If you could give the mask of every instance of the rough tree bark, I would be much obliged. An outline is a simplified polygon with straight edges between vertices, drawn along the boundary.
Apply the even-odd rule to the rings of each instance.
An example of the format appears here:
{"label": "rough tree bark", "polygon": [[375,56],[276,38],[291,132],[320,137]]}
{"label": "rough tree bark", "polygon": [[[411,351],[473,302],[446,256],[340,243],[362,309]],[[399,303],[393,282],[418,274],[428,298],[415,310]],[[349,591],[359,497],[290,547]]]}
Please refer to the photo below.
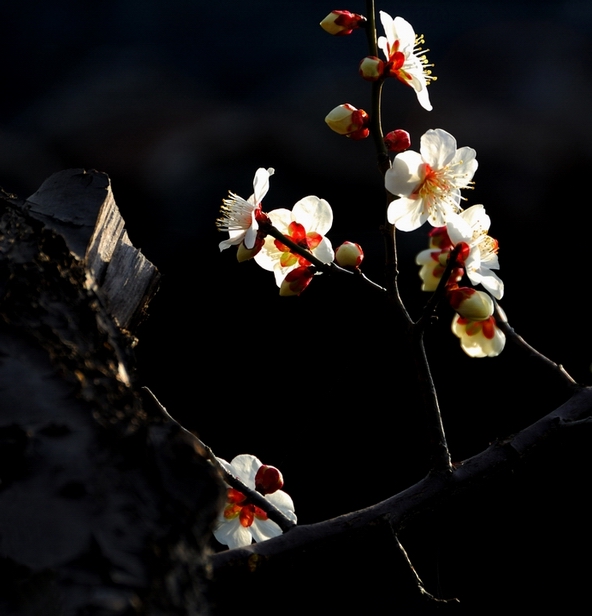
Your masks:
{"label": "rough tree bark", "polygon": [[206,562],[203,548],[223,492],[221,483],[193,439],[140,398],[134,379],[134,331],[157,288],[158,271],[129,241],[106,174],[78,169],[56,173],[25,202],[5,193],[0,200],[0,460],[0,612],[4,614],[109,615],[134,614],[206,614],[203,590]]}

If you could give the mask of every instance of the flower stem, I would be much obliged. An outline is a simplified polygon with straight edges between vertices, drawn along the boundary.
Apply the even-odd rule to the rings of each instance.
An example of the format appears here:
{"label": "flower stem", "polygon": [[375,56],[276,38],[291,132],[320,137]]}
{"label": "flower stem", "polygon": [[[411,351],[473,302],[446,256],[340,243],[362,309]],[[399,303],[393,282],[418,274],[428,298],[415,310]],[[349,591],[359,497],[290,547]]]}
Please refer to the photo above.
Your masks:
{"label": "flower stem", "polygon": [[[385,80],[382,78],[372,83],[370,124],[369,126],[376,149],[378,167],[383,176],[390,167],[390,163],[386,146],[384,142],[384,136],[382,127],[381,110],[381,106],[382,88]],[[378,56],[377,36],[375,12],[375,5],[374,0],[366,0],[367,21],[366,32],[370,56]]]}
{"label": "flower stem", "polygon": [[[432,313],[443,293],[443,288],[439,294],[434,293],[433,304],[428,304],[423,316],[416,322],[411,318],[401,297],[398,286],[398,260],[395,227],[386,220],[382,229],[385,243],[385,264],[388,300],[403,320],[405,330],[408,336],[417,370],[417,377],[427,418],[429,437],[432,447],[432,469],[451,471],[452,467],[437,396],[424,347],[423,336],[428,312]],[[384,79],[372,83],[372,109],[370,127],[376,150],[379,171],[384,176],[390,167],[390,163],[382,129],[382,90]],[[375,10],[374,0],[366,0],[367,25],[366,32],[370,55],[377,56],[378,52]],[[386,208],[395,196],[386,191]]]}

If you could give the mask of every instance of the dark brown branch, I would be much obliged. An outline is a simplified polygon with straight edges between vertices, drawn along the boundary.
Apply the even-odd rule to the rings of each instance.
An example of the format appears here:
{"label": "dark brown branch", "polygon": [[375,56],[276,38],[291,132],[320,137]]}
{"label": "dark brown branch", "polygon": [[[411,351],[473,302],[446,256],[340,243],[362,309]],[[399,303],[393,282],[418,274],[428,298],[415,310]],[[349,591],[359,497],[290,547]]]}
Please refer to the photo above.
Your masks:
{"label": "dark brown branch", "polygon": [[351,534],[367,527],[389,523],[397,532],[418,514],[438,505],[502,472],[515,469],[537,448],[548,447],[568,425],[572,428],[577,422],[592,418],[592,388],[584,388],[576,393],[563,405],[515,435],[495,443],[477,455],[457,465],[452,473],[432,472],[419,482],[400,493],[373,506],[318,523],[299,526],[289,533],[265,542],[224,552],[213,556],[212,562],[216,572],[230,568],[252,570],[274,561],[276,557],[291,552],[312,552],[335,540],[346,541]]}

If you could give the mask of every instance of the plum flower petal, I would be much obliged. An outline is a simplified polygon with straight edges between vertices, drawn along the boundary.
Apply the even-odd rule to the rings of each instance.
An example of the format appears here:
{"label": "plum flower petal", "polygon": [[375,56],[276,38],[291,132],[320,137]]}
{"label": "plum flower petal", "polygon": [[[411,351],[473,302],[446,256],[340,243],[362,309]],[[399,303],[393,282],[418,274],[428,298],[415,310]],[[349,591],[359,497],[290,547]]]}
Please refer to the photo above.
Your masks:
{"label": "plum flower petal", "polygon": [[[269,217],[272,223],[280,232],[305,249],[310,250],[315,257],[324,263],[331,263],[334,259],[334,252],[330,241],[324,235],[331,227],[333,220],[332,210],[328,202],[315,196],[308,196],[297,202],[291,211],[286,209],[277,209],[269,212]],[[288,274],[295,268],[310,265],[309,261],[302,257],[293,253],[278,240],[268,235],[263,246],[255,257],[255,261],[266,270],[273,271],[277,286],[281,288],[282,283]]]}
{"label": "plum flower petal", "polygon": [[223,200],[220,217],[216,222],[218,229],[229,233],[229,238],[219,244],[220,252],[234,245],[244,243],[246,248],[250,250],[254,247],[257,236],[258,224],[256,218],[257,212],[261,210],[261,203],[269,188],[269,178],[274,172],[274,168],[265,169],[259,168],[255,175],[253,183],[254,191],[247,201],[234,193],[229,192],[229,197]]}
{"label": "plum flower petal", "polygon": [[413,231],[427,221],[434,227],[444,226],[451,215],[460,211],[460,189],[469,185],[478,166],[475,149],[467,147],[457,149],[454,137],[442,129],[433,129],[426,132],[421,139],[420,153],[408,150],[397,155],[394,160],[392,168],[387,171],[385,177],[385,186],[390,193],[401,198],[393,200],[387,210],[388,221],[401,231]]}
{"label": "plum flower petal", "polygon": [[432,109],[427,88],[429,82],[436,79],[432,76],[426,56],[419,46],[423,43],[423,36],[416,36],[413,28],[407,21],[400,17],[393,18],[381,10],[380,17],[386,35],[378,38],[378,45],[384,53],[387,60],[390,75],[398,79],[415,90],[420,105],[428,111]]}
{"label": "plum flower petal", "polygon": [[506,338],[504,334],[497,326],[493,316],[481,321],[473,321],[462,317],[456,313],[452,323],[452,331],[460,339],[461,347],[465,353],[471,357],[479,358],[484,357],[494,357],[499,355],[503,350],[505,346]]}
{"label": "plum flower petal", "polygon": [[497,299],[502,299],[504,291],[503,281],[491,270],[499,269],[498,252],[498,242],[489,236],[490,218],[485,212],[485,208],[479,204],[471,207],[459,214],[452,214],[449,218],[447,224],[447,232],[454,245],[464,241],[469,246],[470,252],[465,261],[466,274],[474,285],[480,284]]}
{"label": "plum flower petal", "polygon": [[427,249],[420,252],[416,257],[416,264],[421,266],[419,274],[422,280],[422,291],[434,292],[438,287],[441,278],[446,268],[446,262],[449,252],[441,250]]}
{"label": "plum flower petal", "polygon": [[[260,542],[282,534],[282,531],[278,524],[269,519],[264,511],[246,501],[246,496],[237,490],[229,488],[226,506],[217,521],[213,534],[218,541],[230,549],[250,545],[253,541]],[[247,454],[243,454],[235,457],[230,464],[223,459],[217,458],[221,465],[231,474],[238,478],[250,489],[255,489],[255,478],[262,463],[254,456]],[[289,519],[296,522],[293,502],[289,495],[280,489],[270,494],[266,494],[265,498],[273,504]]]}

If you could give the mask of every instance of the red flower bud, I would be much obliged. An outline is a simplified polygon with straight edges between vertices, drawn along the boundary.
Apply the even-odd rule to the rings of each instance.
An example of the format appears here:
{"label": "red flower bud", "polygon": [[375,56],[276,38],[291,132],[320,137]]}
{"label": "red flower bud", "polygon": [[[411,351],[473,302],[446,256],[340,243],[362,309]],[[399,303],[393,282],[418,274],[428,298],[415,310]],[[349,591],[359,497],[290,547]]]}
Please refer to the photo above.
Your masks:
{"label": "red flower bud", "polygon": [[255,479],[255,489],[262,494],[271,494],[282,488],[284,484],[283,477],[280,471],[275,467],[266,465],[262,465],[258,470]]}
{"label": "red flower bud", "polygon": [[409,133],[402,129],[397,129],[390,132],[384,137],[384,141],[387,147],[390,152],[400,153],[408,149],[411,144],[411,139]]}
{"label": "red flower bud", "polygon": [[320,26],[327,32],[335,36],[349,35],[355,29],[359,28],[366,20],[366,18],[360,15],[344,10],[334,10],[320,22]]}

